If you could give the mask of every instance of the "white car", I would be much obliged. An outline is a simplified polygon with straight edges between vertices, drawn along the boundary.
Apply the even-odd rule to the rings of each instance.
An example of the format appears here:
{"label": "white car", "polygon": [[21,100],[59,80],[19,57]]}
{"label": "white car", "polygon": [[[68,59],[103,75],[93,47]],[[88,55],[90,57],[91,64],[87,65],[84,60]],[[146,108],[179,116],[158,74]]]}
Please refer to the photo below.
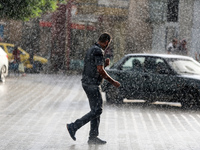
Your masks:
{"label": "white car", "polygon": [[5,78],[8,74],[8,64],[9,66],[8,59],[8,55],[7,55],[5,51],[4,53],[4,51],[0,46],[0,82],[5,82]]}

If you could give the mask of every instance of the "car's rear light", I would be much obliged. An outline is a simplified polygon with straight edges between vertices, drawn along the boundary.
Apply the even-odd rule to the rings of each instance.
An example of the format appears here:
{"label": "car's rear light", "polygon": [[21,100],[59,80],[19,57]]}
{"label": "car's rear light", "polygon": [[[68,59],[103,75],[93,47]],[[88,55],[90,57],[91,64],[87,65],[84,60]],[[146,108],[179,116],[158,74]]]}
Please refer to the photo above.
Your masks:
{"label": "car's rear light", "polygon": [[5,56],[8,58],[8,55]]}

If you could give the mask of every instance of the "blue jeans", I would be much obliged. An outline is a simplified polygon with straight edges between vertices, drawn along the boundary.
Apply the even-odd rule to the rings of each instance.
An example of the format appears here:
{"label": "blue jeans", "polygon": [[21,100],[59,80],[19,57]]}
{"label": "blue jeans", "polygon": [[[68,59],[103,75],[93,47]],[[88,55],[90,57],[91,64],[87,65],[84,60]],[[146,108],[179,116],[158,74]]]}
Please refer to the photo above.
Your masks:
{"label": "blue jeans", "polygon": [[89,132],[90,137],[97,137],[99,134],[99,132],[100,116],[102,112],[102,104],[103,102],[100,90],[100,87],[95,85],[88,85],[82,84],[82,86],[87,96],[89,101],[90,109],[91,109],[89,113],[85,114],[82,118],[76,120],[73,124],[75,130],[77,130],[90,121],[90,134]]}

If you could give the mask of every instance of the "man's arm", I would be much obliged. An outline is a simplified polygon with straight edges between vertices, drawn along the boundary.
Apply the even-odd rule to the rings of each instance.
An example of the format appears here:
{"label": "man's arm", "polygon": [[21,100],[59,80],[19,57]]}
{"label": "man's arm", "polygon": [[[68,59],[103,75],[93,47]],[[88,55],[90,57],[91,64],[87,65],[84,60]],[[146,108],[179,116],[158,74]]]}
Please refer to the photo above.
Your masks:
{"label": "man's arm", "polygon": [[105,70],[104,71],[104,66],[98,65],[97,68],[97,70],[102,77],[103,78],[110,82],[111,84],[118,88],[120,85],[120,83],[109,76]]}

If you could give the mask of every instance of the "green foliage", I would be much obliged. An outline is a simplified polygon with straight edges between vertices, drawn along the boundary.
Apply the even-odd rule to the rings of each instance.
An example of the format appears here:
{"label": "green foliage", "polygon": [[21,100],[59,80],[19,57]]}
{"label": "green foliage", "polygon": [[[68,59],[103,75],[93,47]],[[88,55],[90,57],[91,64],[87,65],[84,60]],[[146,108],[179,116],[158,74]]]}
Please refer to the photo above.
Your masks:
{"label": "green foliage", "polygon": [[0,18],[4,18],[18,20],[29,20],[30,18],[34,18],[39,16],[43,13],[55,11],[57,7],[57,3],[63,3],[67,1],[63,0],[0,0]]}

